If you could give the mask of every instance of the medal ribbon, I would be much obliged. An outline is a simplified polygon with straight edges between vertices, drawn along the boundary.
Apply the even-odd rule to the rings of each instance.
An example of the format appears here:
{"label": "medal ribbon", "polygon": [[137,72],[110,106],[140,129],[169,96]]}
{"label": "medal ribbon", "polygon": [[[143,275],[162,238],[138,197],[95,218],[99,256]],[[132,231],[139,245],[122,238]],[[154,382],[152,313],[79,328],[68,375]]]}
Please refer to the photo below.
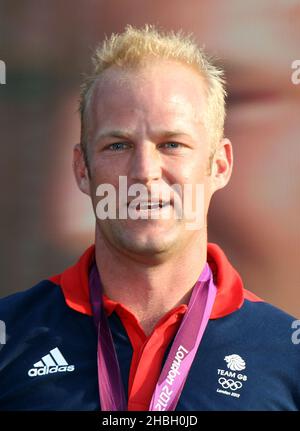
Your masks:
{"label": "medal ribbon", "polygon": [[[149,411],[170,411],[175,410],[177,404],[209,319],[216,295],[216,289],[209,265],[207,263],[193,289],[188,307],[175,338],[155,388],[150,405]],[[98,331],[98,339],[97,358],[99,393],[102,411],[127,411],[127,404],[122,381],[120,369],[110,329],[103,305],[102,298],[103,291],[96,264],[91,267],[89,279],[90,299],[93,312],[94,322]]]}

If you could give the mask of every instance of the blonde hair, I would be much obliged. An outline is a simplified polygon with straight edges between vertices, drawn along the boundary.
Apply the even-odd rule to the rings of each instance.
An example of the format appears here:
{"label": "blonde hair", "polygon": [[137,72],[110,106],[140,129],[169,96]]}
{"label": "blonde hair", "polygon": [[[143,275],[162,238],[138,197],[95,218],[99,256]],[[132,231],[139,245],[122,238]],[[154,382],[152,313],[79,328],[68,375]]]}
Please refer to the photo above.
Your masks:
{"label": "blonde hair", "polygon": [[204,121],[209,134],[212,150],[223,136],[225,115],[225,98],[226,94],[225,87],[224,72],[213,64],[212,60],[197,45],[190,35],[185,35],[180,31],[176,33],[172,32],[166,33],[159,31],[152,25],[146,25],[140,29],[127,25],[124,32],[119,34],[113,34],[102,42],[96,49],[92,58],[93,70],[90,75],[86,75],[81,87],[80,101],[81,129],[81,146],[87,162],[86,112],[91,95],[93,85],[97,78],[107,69],[114,65],[124,69],[135,68],[145,65],[151,56],[160,59],[173,60],[191,67],[198,72],[206,84],[207,100],[207,108]]}

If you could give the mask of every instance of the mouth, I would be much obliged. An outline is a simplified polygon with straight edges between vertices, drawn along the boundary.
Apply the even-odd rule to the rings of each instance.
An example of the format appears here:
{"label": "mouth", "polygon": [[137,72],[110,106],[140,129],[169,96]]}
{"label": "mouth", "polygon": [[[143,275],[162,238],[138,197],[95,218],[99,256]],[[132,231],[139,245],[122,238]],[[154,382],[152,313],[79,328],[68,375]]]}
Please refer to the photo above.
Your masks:
{"label": "mouth", "polygon": [[[171,204],[171,202],[167,201],[154,201],[156,202],[150,201],[140,201],[135,207],[136,210],[158,210],[163,208]],[[131,203],[131,202],[129,202],[128,201],[127,206],[128,208]]]}

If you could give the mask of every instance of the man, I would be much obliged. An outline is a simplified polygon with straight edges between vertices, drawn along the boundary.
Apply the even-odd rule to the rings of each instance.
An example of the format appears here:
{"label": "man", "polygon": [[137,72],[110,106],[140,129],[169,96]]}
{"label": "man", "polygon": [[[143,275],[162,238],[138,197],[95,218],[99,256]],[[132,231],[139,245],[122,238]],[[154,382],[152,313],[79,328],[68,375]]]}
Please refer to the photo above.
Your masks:
{"label": "man", "polygon": [[96,217],[95,245],[89,248],[74,266],[25,292],[1,300],[0,319],[6,323],[7,340],[0,353],[0,406],[2,410],[196,410],[298,410],[300,406],[300,349],[292,340],[292,317],[267,304],[245,289],[238,274],[217,245],[207,243],[206,217],[212,195],[227,184],[231,176],[233,156],[230,141],[223,137],[225,89],[222,74],[197,47],[192,40],[179,34],[162,34],[147,25],[142,31],[129,26],[124,33],[112,36],[99,47],[94,56],[94,69],[83,85],[81,97],[82,142],[74,148],[74,172],[79,189],[90,196]]}

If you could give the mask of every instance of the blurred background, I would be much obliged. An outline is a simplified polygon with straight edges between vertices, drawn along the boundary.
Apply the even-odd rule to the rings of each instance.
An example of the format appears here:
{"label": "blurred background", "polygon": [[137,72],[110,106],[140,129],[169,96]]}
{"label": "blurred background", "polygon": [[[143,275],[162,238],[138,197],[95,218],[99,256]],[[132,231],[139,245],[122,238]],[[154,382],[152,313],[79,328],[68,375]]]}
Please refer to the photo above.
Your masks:
{"label": "blurred background", "polygon": [[123,30],[126,24],[141,26],[148,22],[166,30],[183,30],[194,35],[197,41],[225,68],[229,94],[227,105],[226,135],[234,145],[235,163],[233,176],[229,187],[215,195],[209,214],[209,240],[218,243],[225,251],[243,277],[245,287],[275,305],[300,318],[300,216],[300,86],[291,83],[291,63],[300,57],[300,0],[77,0],[0,0],[0,59],[6,62],[6,85],[0,85],[1,191],[1,279],[0,296],[28,288],[40,280],[60,272],[75,261],[93,240],[94,222],[89,199],[77,190],[71,168],[72,147],[79,139],[80,126],[77,105],[81,74],[89,69],[91,53],[97,44],[106,35]]}

